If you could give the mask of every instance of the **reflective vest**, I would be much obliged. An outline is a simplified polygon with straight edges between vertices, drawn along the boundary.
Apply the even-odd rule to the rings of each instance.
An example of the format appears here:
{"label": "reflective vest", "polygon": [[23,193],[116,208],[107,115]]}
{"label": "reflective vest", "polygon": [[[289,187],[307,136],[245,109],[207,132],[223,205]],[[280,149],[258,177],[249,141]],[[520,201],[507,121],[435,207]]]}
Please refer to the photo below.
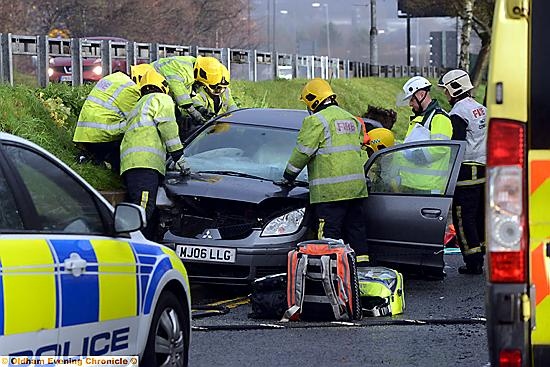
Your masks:
{"label": "reflective vest", "polygon": [[161,58],[151,64],[155,69],[159,73],[165,78],[169,86],[171,94],[177,106],[187,105],[192,103],[191,94],[194,81],[194,66],[196,58],[192,56],[171,56],[173,57]]}
{"label": "reflective vest", "polygon": [[126,118],[135,106],[140,97],[139,87],[125,74],[121,72],[117,72],[106,76],[99,81],[91,91],[84,103],[79,116],[73,139],[74,142],[84,142],[95,143],[116,141],[122,139],[126,126]]}
{"label": "reflective vest", "polygon": [[229,88],[227,88],[216,100],[207,93],[206,88],[202,85],[200,85],[195,92],[195,94],[193,97],[193,104],[196,106],[202,106],[215,115],[221,115],[227,112],[234,110],[238,108],[234,101]]}
{"label": "reflective vest", "polygon": [[[443,193],[446,188],[450,155],[450,147],[431,147],[429,148],[423,148],[405,152],[405,156],[400,159],[400,167],[401,185],[415,190],[428,191],[432,193]],[[418,123],[430,130],[430,140],[450,140],[453,132],[451,121],[445,111],[440,108],[436,100],[433,100],[428,106],[423,114],[412,119],[409,125],[406,137],[410,135],[416,123]],[[406,153],[414,153],[409,156]]]}
{"label": "reflective vest", "polygon": [[450,112],[451,115],[457,115],[466,122],[466,152],[461,167],[457,186],[466,186],[480,184],[485,182],[486,144],[487,137],[486,118],[486,108],[471,97],[467,97],[456,102]]}
{"label": "reflective vest", "polygon": [[354,116],[337,106],[333,105],[305,118],[297,138],[297,143],[287,164],[285,171],[285,177],[296,177],[306,165],[308,170],[310,199],[311,204],[360,198],[368,196],[365,175],[363,166],[368,158],[367,153],[360,148],[363,140],[363,131],[360,123]]}
{"label": "reflective vest", "polygon": [[474,162],[482,164],[486,164],[486,141],[487,137],[486,120],[486,113],[487,109],[482,105],[469,96],[456,102],[450,112],[450,115],[457,115],[467,122],[466,133],[466,142],[467,144],[464,158],[464,162]]}
{"label": "reflective vest", "polygon": [[164,176],[166,167],[166,154],[183,148],[179,136],[178,127],[175,117],[175,108],[174,103],[168,95],[161,93],[153,93],[143,96],[130,114],[126,132],[121,144],[121,174],[127,170],[134,168],[146,168],[155,169]]}

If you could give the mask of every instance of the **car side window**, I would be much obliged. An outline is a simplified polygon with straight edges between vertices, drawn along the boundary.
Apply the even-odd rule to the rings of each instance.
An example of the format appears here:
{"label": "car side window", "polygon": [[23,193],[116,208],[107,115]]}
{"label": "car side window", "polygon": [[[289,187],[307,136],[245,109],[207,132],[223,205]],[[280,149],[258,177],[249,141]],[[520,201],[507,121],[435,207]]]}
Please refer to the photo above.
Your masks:
{"label": "car side window", "polygon": [[24,228],[21,216],[15,202],[14,196],[2,171],[0,169],[0,196],[1,200],[0,211],[0,231],[9,230],[23,230]]}
{"label": "car side window", "polygon": [[366,174],[368,178],[370,193],[396,193],[418,195],[444,196],[447,188],[458,152],[458,146],[450,146],[438,145],[436,146],[417,146],[396,150],[382,151],[371,164]]}
{"label": "car side window", "polygon": [[51,233],[101,234],[105,232],[100,213],[92,195],[88,190],[66,172],[51,161],[36,152],[20,146],[8,145],[4,149],[12,161],[20,175],[30,195],[39,218],[39,230]]}

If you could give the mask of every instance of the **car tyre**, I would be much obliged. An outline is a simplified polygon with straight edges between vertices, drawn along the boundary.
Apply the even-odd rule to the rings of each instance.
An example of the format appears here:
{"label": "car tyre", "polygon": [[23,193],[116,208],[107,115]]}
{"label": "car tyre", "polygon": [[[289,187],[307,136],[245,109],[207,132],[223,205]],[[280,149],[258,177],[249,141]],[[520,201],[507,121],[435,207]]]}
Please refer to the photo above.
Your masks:
{"label": "car tyre", "polygon": [[187,317],[188,314],[178,299],[172,292],[166,291],[161,294],[154,313],[146,345],[141,364],[145,366],[171,366],[186,367],[188,364],[189,342],[190,338],[189,331],[189,325],[190,321]]}

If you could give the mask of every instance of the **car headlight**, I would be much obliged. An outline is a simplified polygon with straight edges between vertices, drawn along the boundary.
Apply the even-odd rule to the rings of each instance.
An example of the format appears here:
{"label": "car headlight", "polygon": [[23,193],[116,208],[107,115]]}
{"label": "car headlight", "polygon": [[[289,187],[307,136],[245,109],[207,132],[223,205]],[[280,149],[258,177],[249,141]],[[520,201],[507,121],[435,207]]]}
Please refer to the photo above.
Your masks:
{"label": "car headlight", "polygon": [[48,75],[49,77],[53,76],[54,72],[54,69],[52,68],[48,68]]}
{"label": "car headlight", "polygon": [[272,220],[266,225],[261,234],[261,236],[273,236],[286,235],[294,233],[298,230],[304,218],[305,208],[300,208],[280,216]]}
{"label": "car headlight", "polygon": [[100,66],[98,65],[93,68],[92,72],[97,75],[102,75],[102,66]]}

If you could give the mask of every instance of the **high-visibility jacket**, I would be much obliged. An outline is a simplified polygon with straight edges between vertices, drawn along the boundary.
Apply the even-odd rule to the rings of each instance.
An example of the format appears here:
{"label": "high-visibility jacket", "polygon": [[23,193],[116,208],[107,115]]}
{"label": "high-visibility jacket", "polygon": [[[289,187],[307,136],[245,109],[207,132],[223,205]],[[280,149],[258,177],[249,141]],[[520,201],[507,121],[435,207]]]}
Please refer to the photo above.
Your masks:
{"label": "high-visibility jacket", "polygon": [[[449,167],[450,151],[450,147],[432,147],[419,149],[413,152],[404,153],[415,153],[400,159],[400,171],[401,185],[416,190],[429,191],[433,193],[443,193],[446,187]],[[430,130],[430,140],[450,140],[452,136],[453,131],[451,122],[446,112],[440,108],[436,100],[433,100],[422,114],[415,117],[410,121],[406,137],[410,135],[416,123],[418,123]]]}
{"label": "high-visibility jacket", "polygon": [[468,96],[455,102],[450,112],[451,121],[453,124],[453,139],[464,140],[467,144],[464,159],[461,166],[457,184],[457,186],[468,186],[481,184],[485,182],[486,144],[487,135],[486,120],[486,108],[469,96]]}
{"label": "high-visibility jacket", "polygon": [[177,106],[182,106],[192,104],[191,94],[194,81],[194,66],[196,58],[192,56],[170,56],[172,57],[161,58],[151,64],[155,69],[159,73],[165,78],[169,86],[171,94]]}
{"label": "high-visibility jacket", "polygon": [[193,101],[194,106],[200,106],[206,108],[210,112],[216,116],[223,114],[227,112],[232,111],[238,108],[232,97],[230,89],[228,88],[217,98],[213,98],[207,93],[206,89],[203,85],[199,85],[194,92]]}
{"label": "high-visibility jacket", "polygon": [[79,116],[73,139],[74,142],[82,142],[95,143],[116,141],[122,139],[126,126],[126,118],[135,106],[140,97],[139,87],[125,74],[121,72],[116,72],[102,78],[93,88],[84,103]]}
{"label": "high-visibility jacket", "polygon": [[170,96],[162,93],[152,93],[144,96],[139,100],[135,108],[130,114],[126,132],[122,141],[120,150],[121,158],[121,174],[127,170],[134,168],[148,168],[156,170],[164,176],[166,167],[166,154],[183,148],[179,137],[178,128],[175,117],[175,106]]}
{"label": "high-visibility jacket", "polygon": [[284,177],[291,180],[295,179],[306,165],[308,170],[310,199],[311,204],[368,197],[365,174],[363,166],[368,158],[367,153],[361,149],[363,134],[360,122],[352,115],[336,105],[332,105],[312,115],[305,118],[297,138],[297,143],[286,166]]}

